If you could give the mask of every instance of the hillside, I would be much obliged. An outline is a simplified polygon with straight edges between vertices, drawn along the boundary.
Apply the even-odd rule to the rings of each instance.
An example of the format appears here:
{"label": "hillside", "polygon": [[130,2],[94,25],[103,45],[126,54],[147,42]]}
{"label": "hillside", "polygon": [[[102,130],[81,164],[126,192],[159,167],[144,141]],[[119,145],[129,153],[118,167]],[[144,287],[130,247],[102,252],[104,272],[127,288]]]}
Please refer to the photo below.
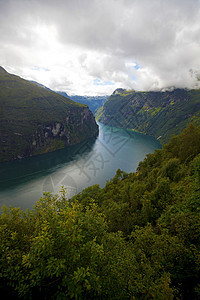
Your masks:
{"label": "hillside", "polygon": [[107,100],[108,96],[78,96],[80,95],[69,96],[64,92],[58,92],[59,94],[69,98],[74,101],[79,103],[87,105],[92,112],[95,113],[95,111],[103,105],[106,100]]}
{"label": "hillside", "polygon": [[157,92],[142,92],[128,91],[121,89],[117,89],[108,99],[98,111],[96,115],[98,121],[114,126],[132,129],[161,139],[160,140],[163,144],[169,141],[170,137],[174,134],[179,134],[190,122],[197,125],[200,124],[200,90],[173,89],[173,91]]}
{"label": "hillside", "polygon": [[104,188],[95,185],[84,190],[69,201],[66,201],[65,190],[58,196],[47,193],[38,202],[32,210],[23,211],[17,208],[4,208],[0,216],[0,232],[1,236],[0,251],[0,289],[2,298],[10,297],[16,299],[127,299],[164,299],[168,300],[177,299],[187,300],[194,299],[200,299],[200,211],[199,207],[200,191],[200,127],[190,126],[179,135],[173,138],[160,150],[156,150],[154,154],[148,154],[144,161],[140,163],[136,173],[127,174],[119,169],[114,178],[109,181]]}
{"label": "hillside", "polygon": [[82,105],[37,85],[31,82],[14,75],[8,73],[1,66],[0,71],[0,120],[1,124],[0,129],[0,161],[7,161],[19,158],[27,157],[56,150],[70,145],[78,143],[88,138],[98,135],[98,127],[92,114],[86,105]]}

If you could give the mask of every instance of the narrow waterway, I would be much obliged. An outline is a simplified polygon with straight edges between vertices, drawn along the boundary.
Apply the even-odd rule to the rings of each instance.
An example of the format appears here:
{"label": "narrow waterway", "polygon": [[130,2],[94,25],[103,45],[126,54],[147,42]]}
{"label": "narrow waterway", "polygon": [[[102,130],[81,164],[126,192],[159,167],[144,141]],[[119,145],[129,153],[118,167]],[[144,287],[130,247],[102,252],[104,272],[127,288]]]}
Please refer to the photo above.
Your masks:
{"label": "narrow waterway", "polygon": [[139,162],[145,158],[146,154],[151,153],[156,149],[161,148],[160,143],[152,137],[128,130],[112,127],[99,123],[99,127],[100,131],[97,139],[88,141],[78,145],[51,153],[12,162],[0,164],[0,208],[4,205],[8,206],[10,205],[24,209],[32,207],[38,199],[42,196],[45,191],[49,191],[54,193],[58,193],[63,185],[67,188],[67,194],[69,198],[83,189],[94,184],[98,184],[102,187],[105,185],[106,181],[113,177],[119,168],[127,172],[135,171]]}

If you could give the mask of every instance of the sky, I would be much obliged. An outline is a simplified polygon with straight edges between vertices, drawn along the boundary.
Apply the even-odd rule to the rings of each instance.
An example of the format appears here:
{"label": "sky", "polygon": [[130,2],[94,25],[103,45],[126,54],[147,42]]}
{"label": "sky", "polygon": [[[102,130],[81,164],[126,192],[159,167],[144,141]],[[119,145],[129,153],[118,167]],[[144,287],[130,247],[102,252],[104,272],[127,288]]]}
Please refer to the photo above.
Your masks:
{"label": "sky", "polygon": [[165,90],[173,87],[180,88],[198,88],[200,84],[200,27],[200,0],[195,0],[0,0],[0,65],[9,72],[30,80],[36,81],[56,91],[63,91],[70,95],[109,95],[117,88],[133,89],[142,91],[157,90]]}

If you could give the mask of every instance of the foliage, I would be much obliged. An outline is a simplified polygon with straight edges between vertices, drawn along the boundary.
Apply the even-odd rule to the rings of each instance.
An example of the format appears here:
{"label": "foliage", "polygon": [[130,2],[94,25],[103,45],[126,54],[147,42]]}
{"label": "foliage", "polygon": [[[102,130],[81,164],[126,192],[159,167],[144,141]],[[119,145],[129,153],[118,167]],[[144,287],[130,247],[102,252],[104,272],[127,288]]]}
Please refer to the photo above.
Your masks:
{"label": "foliage", "polygon": [[173,91],[157,92],[139,92],[123,90],[119,93],[114,92],[97,112],[96,115],[98,121],[113,126],[131,129],[159,138],[162,144],[166,144],[170,139],[173,134],[178,135],[188,124],[192,123],[196,125],[200,125],[200,90],[173,89]]}
{"label": "foliage", "polygon": [[16,208],[4,208],[0,218],[0,233],[1,237],[0,252],[0,288],[2,293],[11,296],[31,299],[38,297],[56,299],[199,299],[200,295],[199,279],[200,275],[200,211],[199,207],[200,193],[200,127],[190,126],[179,135],[175,137],[161,150],[156,150],[154,154],[149,154],[139,165],[136,173],[127,174],[119,169],[116,174],[103,188],[95,185],[86,189],[66,202],[64,190],[60,195],[52,195],[48,192],[41,198],[33,209],[24,212]]}

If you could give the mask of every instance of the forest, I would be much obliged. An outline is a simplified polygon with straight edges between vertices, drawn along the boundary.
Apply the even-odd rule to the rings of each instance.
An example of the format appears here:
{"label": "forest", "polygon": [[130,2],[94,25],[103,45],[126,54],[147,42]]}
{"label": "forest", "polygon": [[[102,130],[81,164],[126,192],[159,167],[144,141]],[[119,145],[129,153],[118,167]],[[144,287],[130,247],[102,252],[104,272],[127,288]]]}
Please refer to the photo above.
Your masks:
{"label": "forest", "polygon": [[31,210],[24,211],[19,208],[3,207],[0,216],[0,289],[2,297],[9,297],[13,299],[34,299],[39,296],[45,299],[173,299],[200,299],[200,153],[200,128],[190,124],[181,134],[172,137],[168,144],[164,145],[162,149],[147,155],[144,161],[140,162],[136,172],[127,174],[121,170],[117,170],[116,175],[102,188],[98,185],[90,186],[68,201],[67,201],[64,187],[58,196],[46,192]]}

